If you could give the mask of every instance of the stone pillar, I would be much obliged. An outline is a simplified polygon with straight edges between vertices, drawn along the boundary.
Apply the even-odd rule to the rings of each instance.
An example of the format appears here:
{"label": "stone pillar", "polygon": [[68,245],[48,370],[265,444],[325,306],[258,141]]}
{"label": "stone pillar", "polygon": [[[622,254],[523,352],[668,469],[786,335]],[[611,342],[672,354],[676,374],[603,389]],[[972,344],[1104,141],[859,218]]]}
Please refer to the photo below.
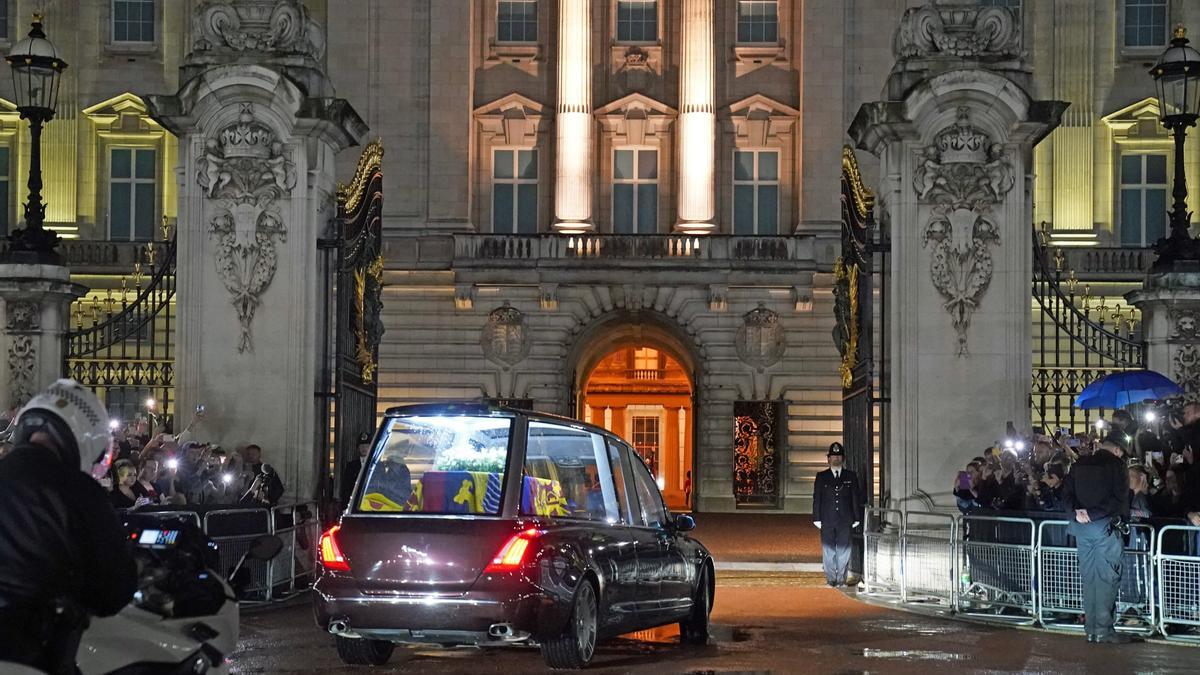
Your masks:
{"label": "stone pillar", "polygon": [[892,505],[914,498],[927,508],[952,508],[953,479],[968,459],[1003,437],[1007,420],[1027,431],[1032,344],[1029,327],[1031,263],[1032,148],[1058,124],[1066,103],[1031,100],[1031,74],[1022,61],[1020,31],[1009,11],[970,4],[931,4],[906,11],[894,43],[898,60],[885,86],[884,100],[863,105],[849,130],[859,147],[880,156],[879,217],[892,234],[892,260],[887,281],[892,389],[890,415],[884,430],[884,491]]}
{"label": "stone pillar", "polygon": [[182,87],[176,95],[150,97],[152,116],[179,138],[181,172],[178,235],[176,362],[176,395],[180,412],[204,403],[207,415],[197,435],[231,449],[253,441],[264,448],[264,461],[273,465],[293,498],[313,497],[324,443],[316,433],[319,350],[323,281],[318,273],[317,243],[334,215],[334,153],[361,140],[366,126],[346,101],[337,98],[322,69],[324,35],[298,0],[277,0],[271,13],[263,13],[257,0],[202,3],[193,16],[195,43],[181,70]]}
{"label": "stone pillar", "polygon": [[592,77],[590,0],[559,0],[557,96],[556,120],[555,229],[563,233],[578,233],[593,230],[591,207],[592,179]]}
{"label": "stone pillar", "polygon": [[692,233],[711,233],[715,227],[715,149],[716,145],[715,96],[715,55],[712,0],[683,0],[681,36],[682,54],[680,68],[679,149],[678,220],[675,227],[676,231]]}
{"label": "stone pillar", "polygon": [[87,293],[87,288],[70,280],[68,267],[53,265],[27,264],[0,264],[0,296],[4,309],[4,344],[8,367],[0,369],[0,403],[5,409],[21,407],[34,395],[64,374],[65,335],[69,327],[71,302]]}
{"label": "stone pillar", "polygon": [[1174,271],[1148,274],[1142,289],[1125,294],[1127,300],[1141,311],[1143,333],[1147,348],[1146,360],[1148,368],[1167,376],[1183,387],[1190,396],[1200,396],[1200,265],[1191,270],[1182,269],[1189,263],[1176,261]]}

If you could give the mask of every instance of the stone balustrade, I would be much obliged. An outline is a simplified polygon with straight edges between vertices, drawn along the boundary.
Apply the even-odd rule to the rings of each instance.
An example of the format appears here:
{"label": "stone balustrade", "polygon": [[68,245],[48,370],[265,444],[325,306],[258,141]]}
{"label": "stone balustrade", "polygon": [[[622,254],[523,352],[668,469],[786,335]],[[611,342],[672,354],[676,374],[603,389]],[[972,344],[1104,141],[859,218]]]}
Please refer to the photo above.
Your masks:
{"label": "stone balustrade", "polygon": [[[146,259],[145,252],[146,242],[71,239],[62,241],[58,247],[58,251],[63,258],[66,265],[73,273],[114,274],[132,274],[135,261],[139,259],[139,251],[144,264]],[[0,240],[0,251],[6,250],[8,245],[7,240]],[[143,274],[150,274],[149,266],[143,264]],[[155,248],[165,247],[165,242],[155,242]]]}
{"label": "stone balustrade", "polygon": [[454,234],[454,266],[486,265],[491,266],[524,266],[535,260],[542,265],[559,261],[600,266],[627,261],[663,266],[727,267],[811,263],[813,256],[813,238],[802,236],[745,236],[666,234],[661,235],[565,234],[526,235]]}
{"label": "stone balustrade", "polygon": [[1065,257],[1063,271],[1064,277],[1068,270],[1073,270],[1079,279],[1087,279],[1140,280],[1156,259],[1152,249],[1137,247],[1058,247]]}

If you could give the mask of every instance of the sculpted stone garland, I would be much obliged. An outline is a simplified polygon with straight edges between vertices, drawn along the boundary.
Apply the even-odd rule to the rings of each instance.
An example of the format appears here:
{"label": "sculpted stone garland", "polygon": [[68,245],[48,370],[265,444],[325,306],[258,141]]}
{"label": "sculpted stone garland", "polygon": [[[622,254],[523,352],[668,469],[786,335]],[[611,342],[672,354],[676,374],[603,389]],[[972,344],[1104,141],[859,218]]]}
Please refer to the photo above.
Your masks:
{"label": "sculpted stone garland", "polygon": [[238,120],[207,141],[204,153],[197,162],[197,181],[208,198],[210,232],[217,240],[216,267],[236,309],[241,329],[238,352],[252,351],[251,324],[261,295],[270,284],[277,268],[276,240],[286,240],[286,228],[278,209],[277,200],[290,194],[296,182],[295,166],[272,130],[255,118],[252,104],[241,105]]}
{"label": "sculpted stone garland", "polygon": [[10,392],[9,407],[16,408],[22,406],[34,395],[37,346],[34,338],[40,327],[40,306],[34,301],[15,301],[9,306],[6,330],[10,338],[8,357]]}
{"label": "sculpted stone garland", "polygon": [[932,249],[931,280],[943,298],[958,339],[958,356],[968,355],[967,333],[972,315],[990,284],[993,272],[991,248],[1000,243],[1000,230],[990,217],[991,210],[1014,186],[1014,170],[1001,145],[993,142],[987,134],[970,123],[968,107],[959,107],[955,124],[940,133],[933,144],[923,149],[920,163],[914,174],[914,187],[920,201],[934,204],[932,214],[924,232],[923,245]]}

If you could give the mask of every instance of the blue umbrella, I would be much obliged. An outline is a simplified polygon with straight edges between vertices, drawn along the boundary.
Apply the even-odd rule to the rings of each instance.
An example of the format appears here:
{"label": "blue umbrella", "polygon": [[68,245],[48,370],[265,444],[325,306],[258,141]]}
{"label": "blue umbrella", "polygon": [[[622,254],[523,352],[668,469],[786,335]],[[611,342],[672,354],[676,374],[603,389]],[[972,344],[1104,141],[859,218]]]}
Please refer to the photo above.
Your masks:
{"label": "blue umbrella", "polygon": [[1101,378],[1091,383],[1076,397],[1075,406],[1082,409],[1101,408],[1117,409],[1146,400],[1161,399],[1183,394],[1183,389],[1164,375],[1150,370],[1134,370],[1114,373]]}

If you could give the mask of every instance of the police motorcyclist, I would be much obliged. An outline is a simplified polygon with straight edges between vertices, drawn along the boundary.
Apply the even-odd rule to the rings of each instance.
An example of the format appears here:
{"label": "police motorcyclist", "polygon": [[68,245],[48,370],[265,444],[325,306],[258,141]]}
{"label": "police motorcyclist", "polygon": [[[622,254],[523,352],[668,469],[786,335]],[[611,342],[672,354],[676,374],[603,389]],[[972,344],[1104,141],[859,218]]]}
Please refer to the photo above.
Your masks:
{"label": "police motorcyclist", "polygon": [[75,673],[75,652],[89,615],[104,616],[115,614],[130,601],[136,586],[136,570],[122,525],[97,479],[107,471],[113,453],[106,411],[94,394],[73,380],[61,379],[36,396],[21,410],[13,435],[14,449],[0,461],[0,661],[13,661],[54,673]]}
{"label": "police motorcyclist", "polygon": [[1125,463],[1119,458],[1123,448],[1107,439],[1091,454],[1076,461],[1064,482],[1063,508],[1069,519],[1068,533],[1075,537],[1085,616],[1087,642],[1120,644],[1135,641],[1132,637],[1114,632],[1114,609],[1121,577],[1121,563],[1125,539],[1122,530],[1130,515],[1129,481]]}

